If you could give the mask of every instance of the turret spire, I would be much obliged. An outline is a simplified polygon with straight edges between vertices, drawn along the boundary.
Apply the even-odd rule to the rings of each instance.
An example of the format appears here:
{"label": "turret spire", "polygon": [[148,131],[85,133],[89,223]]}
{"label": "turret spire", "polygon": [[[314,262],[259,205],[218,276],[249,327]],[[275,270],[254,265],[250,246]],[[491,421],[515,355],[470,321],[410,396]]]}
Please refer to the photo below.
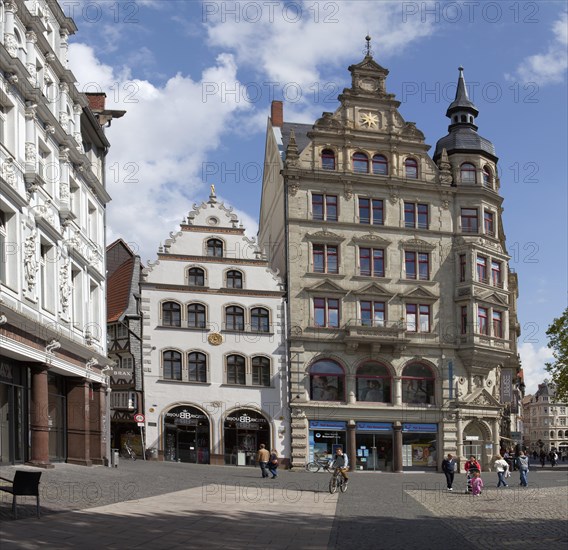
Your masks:
{"label": "turret spire", "polygon": [[467,90],[463,73],[464,69],[462,65],[458,68],[459,74],[455,98],[448,108],[446,115],[451,118],[453,123],[461,123],[463,122],[472,124],[474,123],[474,119],[479,113],[472,101],[470,101]]}

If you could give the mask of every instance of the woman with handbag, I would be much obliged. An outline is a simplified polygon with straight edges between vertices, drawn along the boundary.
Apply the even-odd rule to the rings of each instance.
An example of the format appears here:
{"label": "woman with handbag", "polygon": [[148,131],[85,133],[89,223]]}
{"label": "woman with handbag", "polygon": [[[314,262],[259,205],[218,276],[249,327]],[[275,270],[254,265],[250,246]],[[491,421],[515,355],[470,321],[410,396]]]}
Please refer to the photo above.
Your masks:
{"label": "woman with handbag", "polygon": [[494,465],[498,476],[498,482],[497,489],[502,485],[505,487],[509,487],[505,480],[506,477],[509,477],[509,466],[507,462],[503,458],[501,455],[497,455]]}
{"label": "woman with handbag", "polygon": [[272,475],[272,479],[274,479],[278,476],[277,471],[277,470],[279,463],[278,457],[278,453],[276,449],[272,449],[268,465],[268,469],[269,471]]}

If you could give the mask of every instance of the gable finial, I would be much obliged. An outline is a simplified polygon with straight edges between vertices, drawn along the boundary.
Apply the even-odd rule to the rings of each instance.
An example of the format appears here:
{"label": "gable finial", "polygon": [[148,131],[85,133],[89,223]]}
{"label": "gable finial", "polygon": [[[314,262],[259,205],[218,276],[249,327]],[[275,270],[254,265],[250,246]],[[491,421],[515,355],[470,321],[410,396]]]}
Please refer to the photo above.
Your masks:
{"label": "gable finial", "polygon": [[371,57],[373,52],[372,53],[370,41],[371,43],[371,38],[369,34],[366,35],[365,39],[367,43],[365,48],[366,50],[366,56],[367,56]]}

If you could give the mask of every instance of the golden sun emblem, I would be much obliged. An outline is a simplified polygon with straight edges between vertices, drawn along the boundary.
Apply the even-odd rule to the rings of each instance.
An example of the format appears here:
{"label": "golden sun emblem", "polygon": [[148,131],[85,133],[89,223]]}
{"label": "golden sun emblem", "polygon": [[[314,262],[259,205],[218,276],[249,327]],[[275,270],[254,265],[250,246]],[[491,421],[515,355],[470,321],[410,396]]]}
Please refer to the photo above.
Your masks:
{"label": "golden sun emblem", "polygon": [[377,128],[378,126],[378,117],[376,114],[370,113],[362,113],[361,116],[361,124],[368,127],[369,128]]}
{"label": "golden sun emblem", "polygon": [[222,340],[222,335],[218,333],[213,333],[209,334],[208,339],[209,344],[216,346],[220,345],[222,343],[223,339]]}

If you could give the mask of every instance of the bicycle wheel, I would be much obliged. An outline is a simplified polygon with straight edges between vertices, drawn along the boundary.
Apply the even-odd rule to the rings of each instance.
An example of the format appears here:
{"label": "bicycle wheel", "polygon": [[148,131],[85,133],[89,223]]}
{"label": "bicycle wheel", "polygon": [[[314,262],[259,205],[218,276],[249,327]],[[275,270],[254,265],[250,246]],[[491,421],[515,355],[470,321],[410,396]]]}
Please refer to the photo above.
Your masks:
{"label": "bicycle wheel", "polygon": [[340,482],[340,490],[342,493],[346,492],[347,488],[347,481],[344,479],[343,478]]}
{"label": "bicycle wheel", "polygon": [[335,494],[337,491],[339,480],[338,482],[337,476],[333,476],[330,480],[329,485],[329,491],[331,494]]}
{"label": "bicycle wheel", "polygon": [[134,461],[136,461],[137,457],[135,452],[133,451],[131,451],[130,454],[130,458]]}
{"label": "bicycle wheel", "polygon": [[313,473],[316,472],[320,471],[320,467],[318,463],[314,462],[311,462],[306,465],[306,470]]}
{"label": "bicycle wheel", "polygon": [[120,456],[125,459],[130,458],[130,454],[129,453],[126,449],[122,449],[120,453]]}

